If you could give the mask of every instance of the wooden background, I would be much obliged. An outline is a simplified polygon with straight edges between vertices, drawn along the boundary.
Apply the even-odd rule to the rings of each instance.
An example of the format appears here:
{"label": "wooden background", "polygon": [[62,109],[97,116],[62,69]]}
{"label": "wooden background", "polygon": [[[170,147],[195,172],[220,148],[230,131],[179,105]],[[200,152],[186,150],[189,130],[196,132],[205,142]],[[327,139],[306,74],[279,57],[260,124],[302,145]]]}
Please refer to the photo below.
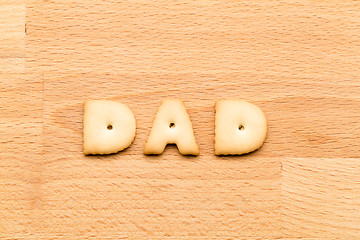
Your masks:
{"label": "wooden background", "polygon": [[[360,239],[360,1],[299,1],[181,0],[134,0],[130,1],[100,0],[0,0],[0,239],[287,239]],[[249,155],[234,157],[216,157],[213,152],[215,100],[227,98],[240,98],[254,103],[261,107],[268,118],[269,128],[267,140],[261,149]],[[83,101],[87,99],[110,99],[126,103],[134,111],[137,121],[137,135],[130,148],[116,155],[87,157],[82,154],[82,129]],[[201,153],[199,157],[183,157],[170,145],[161,156],[143,156],[142,151],[160,102],[165,96],[183,99],[189,112]]]}

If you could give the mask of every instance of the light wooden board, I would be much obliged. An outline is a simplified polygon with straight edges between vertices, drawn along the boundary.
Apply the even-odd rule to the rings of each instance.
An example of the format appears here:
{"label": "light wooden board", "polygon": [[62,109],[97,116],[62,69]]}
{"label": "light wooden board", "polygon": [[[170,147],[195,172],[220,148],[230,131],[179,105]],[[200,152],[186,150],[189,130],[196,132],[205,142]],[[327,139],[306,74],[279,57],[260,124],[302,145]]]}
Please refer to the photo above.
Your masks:
{"label": "light wooden board", "polygon": [[[25,1],[0,1],[0,81],[0,239],[339,239],[360,239],[360,3],[356,1],[207,1],[167,1],[33,0]],[[268,136],[261,150],[244,156],[230,157],[217,157],[213,155],[214,121],[214,107],[216,99],[239,98],[256,103],[267,115],[269,126]],[[82,151],[82,130],[83,102],[87,99],[110,99],[125,103],[133,110],[137,121],[137,135],[131,147],[120,153],[108,156],[83,156]],[[142,151],[160,101],[167,96],[183,99],[190,115],[201,154],[197,157],[180,156],[175,146],[168,146],[164,154],[157,156],[143,156]]]}
{"label": "light wooden board", "polygon": [[1,0],[0,3],[0,73],[24,73],[25,69],[25,19],[26,15],[25,6],[25,2],[22,0]]}

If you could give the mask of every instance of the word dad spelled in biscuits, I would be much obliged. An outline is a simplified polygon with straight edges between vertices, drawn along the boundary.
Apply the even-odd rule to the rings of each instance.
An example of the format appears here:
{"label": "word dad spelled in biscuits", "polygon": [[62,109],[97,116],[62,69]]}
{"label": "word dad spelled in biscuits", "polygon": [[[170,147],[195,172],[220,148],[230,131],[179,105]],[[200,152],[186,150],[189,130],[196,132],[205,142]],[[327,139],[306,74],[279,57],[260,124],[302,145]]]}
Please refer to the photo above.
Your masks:
{"label": "word dad spelled in biscuits", "polygon": [[[216,102],[215,127],[215,155],[238,155],[248,153],[260,148],[265,139],[267,131],[267,124],[265,116],[259,107],[251,103],[239,100],[221,100]],[[109,154],[118,152],[130,146],[135,136],[136,130],[136,121],[133,112],[125,105],[118,102],[105,100],[87,100],[84,106],[83,134],[84,144],[84,154]],[[152,128],[144,149],[144,154],[161,154],[164,150],[167,144],[176,144],[180,153],[184,155],[199,155],[199,149],[194,136],[191,120],[182,101],[177,99],[165,99],[160,106],[154,120]]]}

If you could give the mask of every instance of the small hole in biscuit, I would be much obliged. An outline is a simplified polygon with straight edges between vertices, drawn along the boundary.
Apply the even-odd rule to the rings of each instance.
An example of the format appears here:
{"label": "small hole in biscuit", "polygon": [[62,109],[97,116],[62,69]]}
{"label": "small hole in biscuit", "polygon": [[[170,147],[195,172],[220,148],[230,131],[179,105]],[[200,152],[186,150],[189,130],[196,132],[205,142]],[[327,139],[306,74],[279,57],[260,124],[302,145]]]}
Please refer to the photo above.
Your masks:
{"label": "small hole in biscuit", "polygon": [[113,127],[110,123],[107,127],[108,130],[112,130],[113,128]]}
{"label": "small hole in biscuit", "polygon": [[244,130],[244,126],[243,125],[239,125],[238,129],[241,131]]}
{"label": "small hole in biscuit", "polygon": [[175,123],[171,122],[169,125],[169,128],[174,128],[175,127]]}

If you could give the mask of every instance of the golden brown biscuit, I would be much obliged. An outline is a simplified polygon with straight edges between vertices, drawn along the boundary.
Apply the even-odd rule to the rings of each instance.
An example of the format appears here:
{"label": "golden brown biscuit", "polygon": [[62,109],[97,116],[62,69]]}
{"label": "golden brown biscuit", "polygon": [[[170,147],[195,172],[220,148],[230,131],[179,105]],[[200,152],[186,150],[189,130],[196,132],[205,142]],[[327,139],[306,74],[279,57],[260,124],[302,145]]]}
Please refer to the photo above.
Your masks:
{"label": "golden brown biscuit", "polygon": [[184,105],[182,101],[177,99],[165,99],[160,106],[155,118],[151,131],[145,146],[144,153],[147,154],[161,154],[164,150],[167,144],[176,144],[180,153],[184,155],[199,155],[199,151],[198,146],[195,139],[191,122],[188,114]]}
{"label": "golden brown biscuit", "polygon": [[130,146],[135,136],[136,130],[136,123],[134,115],[130,109],[125,105],[114,101],[102,100],[90,100],[85,102],[84,106],[83,135],[84,142],[83,145],[85,155],[92,154],[109,154],[118,152]]}
{"label": "golden brown biscuit", "polygon": [[215,131],[215,155],[239,155],[251,152],[261,147],[266,138],[267,130],[267,122],[264,114],[260,108],[253,104],[245,101],[237,100],[220,100],[216,102]]}

